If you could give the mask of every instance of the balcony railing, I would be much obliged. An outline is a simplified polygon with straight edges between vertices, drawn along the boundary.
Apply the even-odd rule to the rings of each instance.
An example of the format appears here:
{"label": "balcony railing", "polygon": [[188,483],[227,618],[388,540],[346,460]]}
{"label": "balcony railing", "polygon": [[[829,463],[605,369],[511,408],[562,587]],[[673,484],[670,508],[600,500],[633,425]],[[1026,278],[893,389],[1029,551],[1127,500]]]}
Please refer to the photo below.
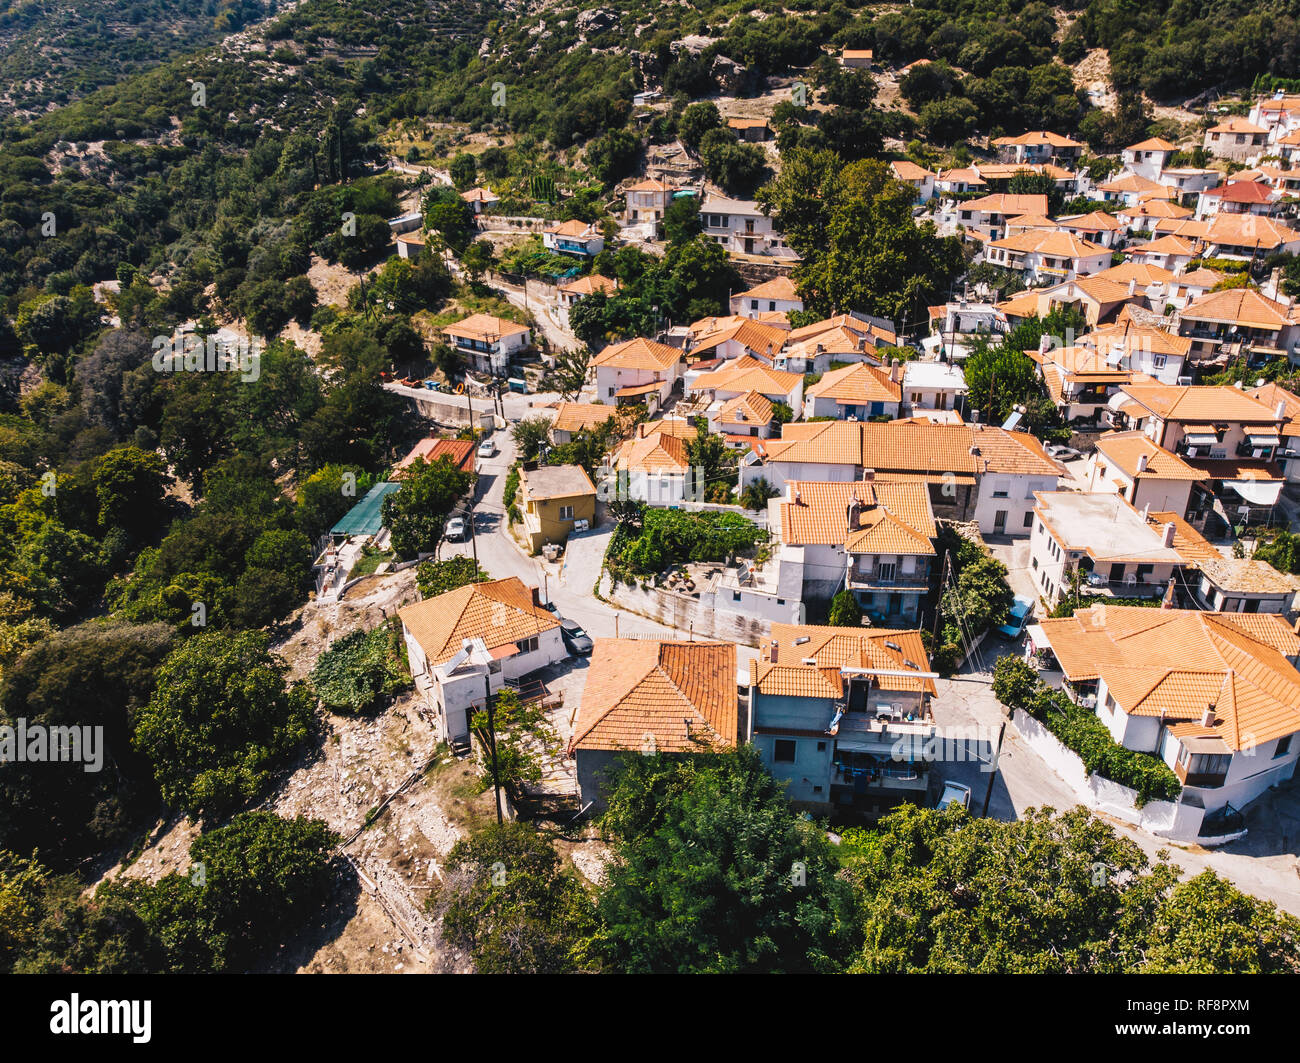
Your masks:
{"label": "balcony railing", "polygon": [[1204,773],[1192,773],[1188,771],[1187,766],[1175,763],[1173,770],[1176,775],[1184,786],[1204,788],[1215,788],[1223,786],[1226,780],[1226,772]]}
{"label": "balcony railing", "polygon": [[916,590],[928,588],[929,576],[928,571],[903,574],[896,572],[882,576],[879,568],[863,570],[850,568],[848,574],[848,582],[850,587],[879,587],[900,590]]}

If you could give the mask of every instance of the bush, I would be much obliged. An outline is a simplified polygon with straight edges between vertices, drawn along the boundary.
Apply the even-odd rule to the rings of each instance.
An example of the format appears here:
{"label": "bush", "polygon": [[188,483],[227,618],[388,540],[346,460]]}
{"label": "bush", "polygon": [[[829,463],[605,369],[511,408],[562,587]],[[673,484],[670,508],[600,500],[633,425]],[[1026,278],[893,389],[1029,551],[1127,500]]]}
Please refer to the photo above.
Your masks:
{"label": "bush", "polygon": [[828,618],[828,625],[838,627],[861,627],[863,612],[853,595],[850,591],[844,590],[836,594],[832,600]]}
{"label": "bush", "polygon": [[431,598],[468,584],[488,581],[491,577],[479,567],[476,561],[469,557],[454,556],[440,561],[427,561],[421,564],[417,571],[417,585],[423,598]]}
{"label": "bush", "polygon": [[729,556],[752,548],[766,537],[767,533],[737,513],[708,511],[699,513],[647,507],[639,534],[634,536],[620,523],[608,547],[606,561],[611,573],[630,582],[632,577],[652,575],[684,561],[700,562],[721,561]]}
{"label": "bush", "polygon": [[392,618],[387,623],[368,632],[356,631],[333,643],[319,659],[311,674],[311,683],[322,704],[332,712],[347,715],[361,714],[377,709],[393,696],[412,685],[399,620]]}

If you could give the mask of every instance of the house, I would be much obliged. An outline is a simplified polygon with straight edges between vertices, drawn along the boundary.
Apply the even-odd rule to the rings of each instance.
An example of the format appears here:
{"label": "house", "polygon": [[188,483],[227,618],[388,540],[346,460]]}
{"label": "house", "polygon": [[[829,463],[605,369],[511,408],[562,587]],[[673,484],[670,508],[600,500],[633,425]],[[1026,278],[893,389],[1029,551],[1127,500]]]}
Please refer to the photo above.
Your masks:
{"label": "house", "polygon": [[1199,257],[1202,245],[1197,241],[1170,235],[1160,237],[1143,244],[1130,248],[1127,253],[1130,260],[1144,264],[1151,264],[1175,274],[1183,271],[1191,262]]}
{"label": "house", "polygon": [[969,230],[973,230],[989,240],[997,240],[1004,236],[1007,219],[1027,215],[1045,215],[1049,212],[1047,196],[1043,194],[1019,194],[997,193],[959,203],[957,211],[957,219],[959,224]]}
{"label": "house", "polygon": [[887,370],[864,363],[856,363],[828,372],[808,390],[804,413],[806,417],[834,417],[840,419],[866,420],[873,417],[895,418],[899,416],[902,399],[902,371],[896,363]]}
{"label": "house", "polygon": [[908,160],[894,160],[889,164],[894,178],[912,186],[915,191],[917,204],[925,204],[935,195],[935,186],[936,174]]}
{"label": "house", "polygon": [[756,118],[733,117],[726,120],[726,125],[740,140],[748,142],[762,142],[767,140],[772,134],[766,118]]}
{"label": "house", "polygon": [[1195,217],[1203,220],[1212,218],[1221,213],[1270,217],[1280,212],[1283,194],[1264,181],[1237,179],[1199,193]]}
{"label": "house", "polygon": [[788,313],[804,310],[804,302],[798,295],[794,282],[789,276],[783,275],[744,291],[730,296],[730,311],[735,314],[756,319],[760,313]]}
{"label": "house", "polygon": [[577,278],[557,287],[557,297],[560,306],[570,309],[586,296],[599,292],[609,296],[615,294],[619,288],[617,280],[597,274],[593,274]]}
{"label": "house", "polygon": [[1226,275],[1217,271],[1202,267],[1190,270],[1186,270],[1176,275],[1174,282],[1174,294],[1170,301],[1175,308],[1181,308],[1211,291],[1226,279]]}
{"label": "house", "polygon": [[625,206],[623,220],[625,226],[648,226],[651,236],[658,236],[664,216],[677,190],[669,183],[654,179],[644,179],[629,185],[625,191]]}
{"label": "house", "polygon": [[1242,117],[1233,116],[1212,126],[1206,131],[1203,144],[1204,148],[1215,156],[1241,162],[1248,162],[1264,153],[1269,130]]}
{"label": "house", "polygon": [[1300,165],[1300,128],[1287,134],[1276,141],[1275,148],[1275,153],[1284,159],[1289,166]]}
{"label": "house", "polygon": [[1288,358],[1300,339],[1300,317],[1294,307],[1268,298],[1254,288],[1234,288],[1208,293],[1188,303],[1179,314],[1178,334],[1191,338],[1191,359],[1198,363],[1221,363],[1240,353],[1260,359]]}
{"label": "house", "polygon": [[617,415],[616,407],[600,403],[585,403],[564,401],[560,403],[549,430],[549,438],[554,445],[563,445],[571,442],[579,432],[592,430],[604,424]]}
{"label": "house", "polygon": [[475,187],[461,193],[460,197],[469,205],[476,216],[482,213],[484,209],[492,206],[499,202],[500,198],[489,189],[482,187]]}
{"label": "house", "polygon": [[577,524],[582,524],[581,530],[596,523],[596,489],[585,471],[576,464],[521,469],[517,497],[523,520],[524,534],[532,553],[538,553],[546,543],[564,543]]}
{"label": "house", "polygon": [[706,413],[710,431],[724,436],[729,446],[741,449],[749,449],[754,438],[767,438],[771,436],[779,423],[776,405],[769,399],[752,390],[744,394],[711,404]]}
{"label": "house", "polygon": [[473,712],[484,706],[488,689],[495,695],[502,687],[567,657],[557,617],[540,604],[536,588],[526,587],[517,577],[467,585],[399,609],[411,673],[434,709],[447,740],[454,745],[468,745]]}
{"label": "house", "polygon": [[1275,144],[1282,138],[1293,131],[1300,130],[1300,96],[1279,93],[1269,96],[1259,96],[1248,115],[1250,121],[1268,130],[1270,144]]}
{"label": "house", "polygon": [[423,215],[418,211],[413,211],[395,218],[389,219],[387,223],[393,235],[415,232],[421,228],[423,221]]}
{"label": "house", "polygon": [[729,360],[750,356],[771,367],[790,335],[787,329],[745,317],[740,317],[725,325],[705,332],[692,341],[687,352],[688,363],[709,360]]}
{"label": "house", "polygon": [[1107,203],[1118,203],[1124,206],[1134,206],[1141,201],[1144,196],[1169,197],[1174,193],[1165,185],[1135,173],[1129,173],[1096,186],[1093,190],[1093,197]]}
{"label": "house", "polygon": [[580,708],[567,751],[575,762],[581,806],[603,811],[606,791],[619,758],[627,754],[708,754],[736,747],[739,727],[736,646],[730,643],[597,638],[585,676]]}
{"label": "house", "polygon": [[1206,230],[1207,256],[1212,257],[1241,259],[1252,263],[1271,255],[1300,253],[1300,233],[1285,226],[1274,219],[1252,215],[1220,213],[1211,219]]}
{"label": "house", "polygon": [[1193,490],[1195,486],[1207,484],[1210,478],[1207,472],[1190,465],[1177,455],[1161,447],[1138,431],[1103,433],[1097,440],[1094,452],[1088,458],[1087,477],[1090,491],[1098,493],[1113,490],[1135,508],[1144,511],[1171,512],[1185,519],[1193,509]]}
{"label": "house", "polygon": [[731,254],[760,255],[793,260],[798,257],[786,246],[783,235],[775,230],[772,221],[754,201],[737,200],[710,194],[704,197],[699,209],[704,234],[722,246]]}
{"label": "house", "polygon": [[1108,355],[1082,343],[1068,347],[1050,347],[1045,350],[1027,352],[1036,363],[1048,394],[1066,422],[1072,425],[1082,421],[1096,422],[1107,409],[1110,398],[1121,385],[1149,378],[1110,361]]}
{"label": "house", "polygon": [[1153,234],[1156,226],[1159,222],[1173,220],[1183,220],[1193,217],[1193,211],[1168,199],[1160,198],[1147,198],[1120,209],[1116,215],[1116,220],[1126,229],[1129,238],[1139,238]]}
{"label": "house", "polygon": [[1220,183],[1222,175],[1218,170],[1205,168],[1189,167],[1166,168],[1159,176],[1158,181],[1172,190],[1177,200],[1186,203],[1189,199],[1193,200],[1197,194]]}
{"label": "house", "polygon": [[985,534],[1028,535],[1034,491],[1054,490],[1064,469],[1046,454],[1033,436],[977,423],[924,423],[914,420],[888,422],[792,422],[783,426],[781,439],[765,441],[740,461],[740,487],[762,478],[775,485],[787,480],[837,482],[862,480],[869,469],[877,479],[909,479],[926,483],[935,515],[948,519],[977,521]]}
{"label": "house", "polygon": [[1076,165],[1085,145],[1069,138],[1047,131],[1032,131],[1013,137],[1005,136],[994,139],[991,145],[998,150],[999,158],[1009,164],[1035,164],[1059,162],[1072,168]]}
{"label": "house", "polygon": [[1273,409],[1279,416],[1285,418],[1280,431],[1282,445],[1275,453],[1275,458],[1280,464],[1287,482],[1292,483],[1300,482],[1300,397],[1272,382],[1244,390],[1246,395]]}
{"label": "house", "polygon": [[396,236],[395,241],[397,251],[399,258],[409,260],[417,260],[423,252],[425,245],[424,237],[417,233],[404,233]]}
{"label": "house", "polygon": [[1247,523],[1262,516],[1270,516],[1283,488],[1284,477],[1273,456],[1281,447],[1280,429],[1286,417],[1233,386],[1171,386],[1152,383],[1123,385],[1111,401],[1112,418],[1122,427],[1135,429],[1211,477],[1205,489],[1213,496],[1212,509],[1225,524]]}
{"label": "house", "polygon": [[582,257],[591,257],[597,255],[604,249],[605,241],[597,224],[571,220],[547,227],[542,232],[543,245],[549,250],[561,254],[570,254]]}
{"label": "house", "polygon": [[972,302],[964,299],[928,307],[930,335],[922,340],[922,347],[930,356],[938,358],[965,358],[969,352],[967,340],[983,338],[1000,342],[1000,337],[1008,332],[1010,328],[1006,315],[990,302]]}
{"label": "house", "polygon": [[1114,249],[1120,242],[1124,233],[1123,228],[1113,215],[1100,211],[1094,211],[1087,214],[1064,216],[1056,220],[1056,226],[1062,230],[1104,247]]}
{"label": "house", "polygon": [[1280,616],[1111,606],[1082,609],[1069,618],[1040,621],[1036,635],[1054,655],[1073,699],[1094,708],[1116,742],[1130,749],[1154,753],[1168,764],[1183,785],[1173,836],[1187,840],[1228,834],[1228,828],[1213,825],[1270,789],[1292,777],[1300,751],[1300,672],[1300,639]]}
{"label": "house", "polygon": [[603,401],[624,405],[647,404],[653,413],[667,399],[679,377],[683,354],[679,349],[639,337],[605,347],[590,363],[595,375],[596,394]]}
{"label": "house", "polygon": [[877,365],[882,363],[883,357],[878,348],[899,344],[893,321],[854,312],[839,315],[792,330],[787,338],[787,343],[778,360],[777,367],[800,373],[826,372],[833,361],[846,362],[867,362]]}
{"label": "house", "polygon": [[1074,580],[1077,572],[1083,593],[1132,598],[1163,596],[1175,576],[1181,576],[1191,560],[1177,549],[1174,523],[1169,522],[1157,529],[1119,493],[1036,492],[1029,552],[1031,576],[1050,609],[1075,592]]}
{"label": "house", "polygon": [[900,410],[900,416],[911,416],[923,410],[955,411],[967,391],[964,374],[959,366],[942,361],[932,361],[912,359],[902,365],[902,402]]}
{"label": "house", "polygon": [[1050,283],[1098,274],[1110,267],[1111,250],[1064,231],[1028,230],[989,243],[984,253],[985,261],[1020,274],[1030,283]]}
{"label": "house", "polygon": [[1162,138],[1152,137],[1123,149],[1121,153],[1121,162],[1125,170],[1153,181],[1158,181],[1162,173],[1168,165],[1177,149],[1174,144]]}
{"label": "house", "polygon": [[769,526],[779,533],[779,564],[798,568],[803,599],[827,599],[847,588],[872,620],[886,625],[919,623],[925,597],[929,593],[937,532],[926,484],[918,480],[899,481],[879,480],[872,476],[857,482],[786,481],[784,494],[769,502]]}
{"label": "house", "polygon": [[1127,303],[1140,300],[1135,284],[1105,278],[1110,269],[1101,274],[1085,277],[1077,277],[1063,283],[1026,291],[996,305],[996,309],[1001,313],[1010,326],[1030,317],[1045,317],[1055,310],[1068,307],[1081,312],[1089,326],[1114,319]]}
{"label": "house", "polygon": [[1096,328],[1078,338],[1078,345],[1096,351],[1105,366],[1126,370],[1133,374],[1132,382],[1142,382],[1142,374],[1159,383],[1176,384],[1183,379],[1184,366],[1191,347],[1191,341],[1153,325],[1137,323],[1130,309],[1126,307],[1116,322]]}
{"label": "house", "polygon": [[869,70],[873,68],[873,49],[862,49],[842,48],[840,56],[840,66],[847,69],[862,69]]}
{"label": "house", "polygon": [[929,701],[937,689],[919,631],[773,624],[769,643],[750,665],[747,739],[757,748],[767,769],[785,785],[791,802],[818,812],[834,810],[881,814],[903,801],[924,802],[930,764],[923,749],[936,732]]}
{"label": "house", "polygon": [[425,437],[416,444],[408,454],[395,465],[391,474],[393,480],[400,480],[417,459],[422,459],[428,464],[445,458],[462,471],[474,474],[476,444],[473,440],[449,439],[442,439],[434,437]]}
{"label": "house", "polygon": [[1174,272],[1151,263],[1128,259],[1093,276],[1093,281],[1102,280],[1127,287],[1132,298],[1162,312],[1177,286]]}
{"label": "house", "polygon": [[987,183],[975,168],[955,168],[945,171],[940,170],[935,181],[936,191],[949,196],[959,196],[971,194],[982,194],[987,191]]}
{"label": "house", "polygon": [[696,497],[686,443],[683,438],[667,433],[655,432],[644,436],[639,434],[622,444],[617,453],[614,464],[618,499],[623,500],[632,499],[652,505],[675,506],[686,500],[703,501],[702,497]]}
{"label": "house", "polygon": [[721,368],[688,376],[685,386],[686,395],[706,395],[711,402],[721,402],[754,392],[775,403],[781,403],[789,407],[793,418],[798,419],[802,415],[804,378],[802,374],[768,368],[755,358],[743,357],[724,364]]}
{"label": "house", "polygon": [[1253,558],[1222,557],[1216,550],[1214,555],[1198,562],[1197,573],[1192,579],[1192,597],[1196,607],[1223,613],[1278,614],[1294,625],[1297,612],[1297,597],[1300,592],[1300,578],[1280,571],[1267,562]]}
{"label": "house", "polygon": [[445,326],[442,331],[447,342],[468,358],[473,369],[495,375],[505,375],[513,358],[527,350],[531,343],[531,329],[515,322],[484,313],[476,313],[451,325]]}

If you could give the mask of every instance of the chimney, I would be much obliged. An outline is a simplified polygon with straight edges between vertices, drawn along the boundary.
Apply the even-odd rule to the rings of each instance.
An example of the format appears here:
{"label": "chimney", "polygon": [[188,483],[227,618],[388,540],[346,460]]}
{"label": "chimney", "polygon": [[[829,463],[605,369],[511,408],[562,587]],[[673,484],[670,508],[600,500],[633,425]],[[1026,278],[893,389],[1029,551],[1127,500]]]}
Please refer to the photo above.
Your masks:
{"label": "chimney", "polygon": [[858,344],[858,350],[861,352],[865,352],[867,344],[867,340],[865,336],[859,337]]}
{"label": "chimney", "polygon": [[1286,402],[1280,399],[1275,408],[1275,417],[1280,420],[1286,419]]}
{"label": "chimney", "polygon": [[786,487],[787,501],[791,503],[797,503],[798,499],[798,491],[795,481],[787,480]]}
{"label": "chimney", "polygon": [[531,598],[533,606],[540,608],[542,605],[540,598],[539,589],[535,587],[531,587]]}
{"label": "chimney", "polygon": [[1135,277],[1130,279],[1128,287],[1128,294],[1130,298],[1134,297],[1136,293],[1137,281]]}
{"label": "chimney", "polygon": [[855,493],[851,498],[846,511],[848,532],[858,531],[860,527],[860,515],[862,507]]}
{"label": "chimney", "polygon": [[1176,525],[1171,521],[1164,524],[1162,545],[1166,548],[1172,548],[1174,544]]}
{"label": "chimney", "polygon": [[1140,454],[1138,457],[1137,472],[1140,473],[1147,471],[1149,459],[1147,454]]}
{"label": "chimney", "polygon": [[774,664],[778,663],[778,656],[779,648],[778,643],[775,639],[770,642],[769,656],[770,662]]}
{"label": "chimney", "polygon": [[1212,703],[1207,705],[1203,714],[1201,722],[1203,727],[1210,728],[1216,725],[1215,705]]}
{"label": "chimney", "polygon": [[891,359],[889,378],[892,383],[898,383],[901,377],[901,365],[897,357]]}
{"label": "chimney", "polygon": [[863,472],[863,479],[868,482],[874,481],[875,475],[875,470],[872,468],[866,468]]}

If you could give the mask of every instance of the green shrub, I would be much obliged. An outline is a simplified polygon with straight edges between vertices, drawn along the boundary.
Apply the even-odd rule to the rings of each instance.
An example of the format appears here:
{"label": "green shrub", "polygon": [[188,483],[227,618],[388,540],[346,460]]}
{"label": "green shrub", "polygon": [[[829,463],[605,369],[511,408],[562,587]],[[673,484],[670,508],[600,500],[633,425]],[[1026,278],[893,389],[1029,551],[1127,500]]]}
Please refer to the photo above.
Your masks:
{"label": "green shrub", "polygon": [[417,585],[423,598],[431,598],[468,584],[488,581],[491,577],[479,567],[473,558],[461,556],[454,556],[440,561],[427,561],[421,564],[417,571]]}
{"label": "green shrub", "polygon": [[399,620],[393,618],[369,632],[356,631],[333,643],[319,659],[311,674],[311,683],[322,704],[333,713],[355,715],[375,710],[394,695],[412,686]]}

